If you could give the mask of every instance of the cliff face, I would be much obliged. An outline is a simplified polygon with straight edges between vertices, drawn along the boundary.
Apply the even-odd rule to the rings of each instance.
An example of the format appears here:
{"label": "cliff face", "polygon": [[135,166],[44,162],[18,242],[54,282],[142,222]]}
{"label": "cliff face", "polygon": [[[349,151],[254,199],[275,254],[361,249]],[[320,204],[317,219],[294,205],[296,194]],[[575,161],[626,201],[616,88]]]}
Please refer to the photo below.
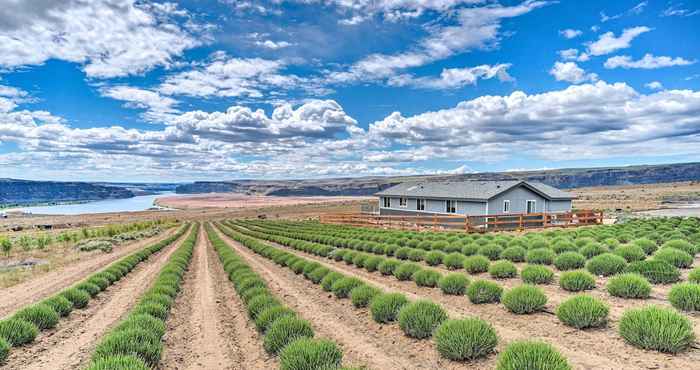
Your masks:
{"label": "cliff face", "polygon": [[648,184],[700,180],[700,162],[679,164],[598,168],[564,169],[541,171],[530,171],[452,175],[388,177],[340,178],[333,179],[261,181],[253,180],[210,182],[199,182],[177,186],[176,193],[234,192],[253,194],[287,196],[370,195],[401,182],[424,179],[440,181],[518,179],[542,182],[563,189],[582,187],[634,184]]}
{"label": "cliff face", "polygon": [[58,202],[83,201],[129,198],[134,196],[133,192],[124,188],[79,182],[27,181],[29,180],[0,179],[0,204],[24,204]]}

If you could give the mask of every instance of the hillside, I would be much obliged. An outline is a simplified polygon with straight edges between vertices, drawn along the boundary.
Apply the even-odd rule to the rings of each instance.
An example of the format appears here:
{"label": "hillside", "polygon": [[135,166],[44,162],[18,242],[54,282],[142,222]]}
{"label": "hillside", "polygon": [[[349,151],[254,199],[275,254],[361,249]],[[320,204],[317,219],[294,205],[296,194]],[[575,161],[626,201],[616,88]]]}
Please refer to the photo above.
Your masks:
{"label": "hillside", "polygon": [[0,205],[24,205],[28,204],[83,201],[129,198],[134,196],[133,192],[125,188],[95,184],[83,182],[70,182],[36,181],[9,179],[0,179]]}
{"label": "hillside", "polygon": [[370,195],[401,182],[422,179],[428,179],[441,181],[521,179],[541,182],[564,189],[599,186],[643,184],[649,184],[700,180],[700,163],[675,164],[619,167],[558,169],[554,170],[464,174],[460,175],[440,175],[393,177],[373,177],[302,180],[259,180],[217,181],[198,182],[177,186],[176,193],[186,194],[218,192],[233,192],[247,194],[286,196],[295,196]]}

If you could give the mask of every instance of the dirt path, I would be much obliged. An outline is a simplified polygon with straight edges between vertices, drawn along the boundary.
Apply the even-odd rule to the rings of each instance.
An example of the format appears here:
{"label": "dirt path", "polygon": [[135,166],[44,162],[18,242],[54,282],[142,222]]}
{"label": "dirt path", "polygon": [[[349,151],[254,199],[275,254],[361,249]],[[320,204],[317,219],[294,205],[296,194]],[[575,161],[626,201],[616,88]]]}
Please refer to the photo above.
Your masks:
{"label": "dirt path", "polygon": [[12,350],[4,368],[11,369],[27,369],[66,370],[86,367],[94,347],[103,335],[112,327],[136,304],[137,298],[147,290],[161,269],[167,262],[170,257],[186,238],[186,233],[177,241],[154,255],[147,261],[141,263],[125,277],[102,292],[91,302],[87,309],[81,310],[75,310],[54,329],[41,333],[32,344]]}
{"label": "dirt path", "polygon": [[245,314],[230,283],[213,249],[209,244],[206,233],[201,230],[190,270],[185,277],[182,292],[178,297],[167,322],[164,353],[159,369],[264,369],[270,367],[254,328],[250,327],[241,328],[241,319],[246,320]]}
{"label": "dirt path", "polygon": [[154,244],[171,236],[180,228],[176,227],[161,233],[157,236],[121,246],[110,253],[97,252],[94,254],[61,269],[54,270],[30,280],[8,288],[0,289],[0,297],[11,297],[11,299],[0,299],[0,318],[7,316],[26,305],[34,303],[70,286],[91,274],[105,267],[111,263],[148,245]]}
{"label": "dirt path", "polygon": [[272,291],[301,316],[311,322],[319,337],[329,338],[335,341],[342,347],[346,362],[356,366],[365,365],[371,369],[487,369],[493,368],[495,358],[469,365],[440,359],[431,341],[410,339],[404,335],[397,325],[381,325],[374,322],[367,311],[353,308],[349,301],[337,299],[302,277],[256,254],[221,233],[221,237],[259,273],[267,282]]}
{"label": "dirt path", "polygon": [[467,298],[443,295],[438,289],[417,287],[414,282],[401,282],[392,277],[387,277],[348,265],[312,255],[281,246],[277,246],[297,255],[313,260],[350,276],[355,276],[387,291],[399,291],[405,293],[411,299],[428,298],[441,304],[455,316],[477,316],[490,322],[496,329],[502,341],[510,341],[518,339],[541,339],[555,345],[569,360],[575,368],[590,369],[679,369],[692,368],[700,359],[700,350],[692,349],[688,352],[673,356],[651,351],[644,351],[627,344],[618,334],[614,323],[608,328],[593,330],[579,331],[563,325],[555,316],[545,313],[529,315],[516,315],[509,312],[501,305],[475,305],[470,303]]}

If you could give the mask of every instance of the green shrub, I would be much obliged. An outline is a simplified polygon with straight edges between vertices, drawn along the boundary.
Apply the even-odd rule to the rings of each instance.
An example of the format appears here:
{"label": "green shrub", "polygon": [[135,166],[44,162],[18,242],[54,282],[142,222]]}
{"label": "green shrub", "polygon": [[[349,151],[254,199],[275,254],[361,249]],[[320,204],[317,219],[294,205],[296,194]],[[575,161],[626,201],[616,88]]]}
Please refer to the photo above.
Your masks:
{"label": "green shrub", "polygon": [[567,252],[574,252],[578,251],[579,248],[572,242],[568,240],[564,239],[559,239],[559,240],[553,243],[551,248],[555,253],[559,254]]}
{"label": "green shrub", "polygon": [[345,276],[340,273],[333,271],[329,273],[325,275],[325,276],[321,281],[321,287],[322,287],[324,291],[330,292],[332,289],[333,284],[338,280],[339,280],[345,277]]}
{"label": "green shrub", "polygon": [[608,293],[614,296],[625,298],[648,298],[651,291],[651,284],[641,275],[633,273],[626,273],[614,276],[610,278],[606,286]]}
{"label": "green shrub", "polygon": [[470,301],[475,304],[490,303],[495,303],[500,302],[501,296],[503,292],[503,288],[496,283],[484,280],[477,280],[469,285],[467,289],[467,295]]}
{"label": "green shrub", "polygon": [[669,300],[674,307],[680,310],[687,311],[700,311],[700,285],[693,283],[681,283],[673,286],[670,291],[668,297]]}
{"label": "green shrub", "polygon": [[611,251],[612,250],[616,248],[620,245],[620,241],[618,239],[614,238],[607,238],[602,241],[604,245],[608,247]]}
{"label": "green shrub", "polygon": [[114,355],[109,357],[97,359],[91,363],[87,370],[150,370],[151,368],[141,359],[135,356]]}
{"label": "green shrub", "polygon": [[309,280],[313,282],[315,284],[320,284],[322,280],[327,274],[331,272],[328,268],[324,267],[314,269],[310,274],[309,272]]}
{"label": "green shrub", "polygon": [[87,306],[90,299],[90,295],[85,291],[74,288],[70,288],[63,291],[60,295],[69,300],[72,304],[74,308],[82,309]]}
{"label": "green shrub", "polygon": [[517,269],[515,265],[511,262],[507,260],[502,260],[494,262],[489,269],[489,273],[492,277],[497,278],[504,279],[509,278],[513,278],[517,276]]}
{"label": "green shrub", "polygon": [[355,255],[352,261],[353,264],[358,267],[363,268],[364,268],[364,264],[367,258],[369,258],[369,255],[364,253],[359,253]]}
{"label": "green shrub", "polygon": [[480,246],[474,243],[473,243],[462,247],[461,252],[463,255],[468,256],[472,256],[477,254],[480,247]]}
{"label": "green shrub", "polygon": [[280,306],[272,306],[260,312],[254,321],[256,327],[260,332],[265,333],[269,328],[272,323],[279,319],[283,317],[290,316],[296,316],[296,313],[288,307]]}
{"label": "green shrub", "polygon": [[301,274],[308,263],[307,261],[300,259],[299,259],[290,266],[292,271],[296,274]]}
{"label": "green shrub", "polygon": [[560,275],[559,282],[561,288],[568,291],[577,292],[594,289],[596,286],[596,281],[594,276],[587,272],[582,270],[575,271],[571,271],[565,272]]}
{"label": "green shrub", "polygon": [[4,364],[5,361],[9,354],[9,353],[11,346],[9,342],[5,339],[2,337],[0,337],[0,365]]}
{"label": "green shrub", "polygon": [[428,252],[425,256],[425,261],[428,265],[432,266],[436,266],[442,263],[444,256],[445,258],[445,253],[438,251],[430,251],[432,252]]}
{"label": "green shrub", "polygon": [[317,262],[311,262],[306,264],[302,272],[304,276],[308,279],[310,279],[311,275],[316,269],[321,268],[323,268],[321,264]]}
{"label": "green shrub", "polygon": [[62,317],[68,316],[71,311],[72,311],[73,305],[69,300],[64,297],[60,295],[58,295],[45,299],[42,303],[47,305],[53,309],[57,313]]}
{"label": "green shrub", "polygon": [[288,315],[277,319],[270,325],[263,340],[263,346],[266,351],[271,354],[274,355],[278,354],[285,346],[294,341],[301,338],[312,338],[314,334],[313,330],[308,322],[297,317]]}
{"label": "green shrub", "polygon": [[303,370],[326,369],[335,369],[339,368],[343,357],[342,352],[334,342],[328,340],[322,339],[301,338],[296,340],[283,348],[280,354],[280,370]]}
{"label": "green shrub", "polygon": [[111,282],[106,277],[97,275],[93,276],[86,281],[99,287],[102,292],[104,290],[111,285]]}
{"label": "green shrub", "polygon": [[646,255],[644,251],[641,247],[634,245],[622,245],[613,250],[613,254],[615,254],[624,258],[628,262],[640,261],[645,259]]}
{"label": "green shrub", "polygon": [[59,319],[59,314],[46,304],[36,304],[24,308],[17,312],[13,317],[24,320],[33,324],[40,330],[43,330],[55,327],[58,323]]}
{"label": "green shrub", "polygon": [[463,266],[468,273],[475,274],[480,273],[488,271],[490,263],[489,259],[480,255],[476,255],[465,258],[463,262]]}
{"label": "green shrub", "polygon": [[254,297],[247,305],[247,311],[250,318],[254,320],[261,312],[271,307],[281,306],[281,303],[274,297],[268,294],[264,294]]}
{"label": "green shrub", "polygon": [[399,266],[401,262],[395,259],[386,259],[386,260],[380,263],[378,267],[378,269],[382,275],[393,275],[393,273],[398,266]]}
{"label": "green shrub", "polygon": [[148,331],[141,329],[131,329],[127,330],[113,332],[107,335],[96,347],[92,356],[93,361],[99,361],[104,360],[113,356],[134,356],[141,359],[150,366],[155,366],[160,360],[162,349],[161,339]]}
{"label": "green shrub", "polygon": [[654,259],[663,261],[668,263],[678,268],[688,268],[692,265],[693,257],[689,254],[681,250],[673,248],[668,247],[657,250],[654,255]]}
{"label": "green shrub", "polygon": [[30,322],[19,318],[7,318],[9,319],[0,320],[0,338],[5,338],[10,345],[14,347],[20,346],[32,342],[38,334],[38,328]]}
{"label": "green shrub", "polygon": [[661,247],[661,249],[668,248],[674,248],[685,252],[692,256],[693,256],[698,252],[695,246],[687,241],[680,239],[674,239],[676,240],[671,240],[664,243]]}
{"label": "green shrub", "polygon": [[493,243],[482,246],[483,247],[479,247],[478,254],[486,257],[490,260],[495,260],[499,259],[501,253],[502,253],[503,249],[500,245]]}
{"label": "green shrub", "polygon": [[675,282],[680,279],[680,271],[675,266],[663,261],[650,259],[652,260],[647,260],[634,262],[628,265],[624,272],[633,273],[637,273],[645,277],[653,284],[667,284]]}
{"label": "green shrub", "polygon": [[126,320],[123,321],[112,330],[115,331],[121,331],[135,329],[142,329],[147,331],[160,338],[165,334],[166,328],[164,322],[148,314],[137,314],[135,315],[129,315]]}
{"label": "green shrub", "polygon": [[547,298],[540,288],[530,285],[525,284],[511,289],[503,294],[501,301],[506,307],[510,311],[517,314],[527,314],[539,311],[543,309],[547,301]]}
{"label": "green shrub", "polygon": [[516,341],[509,344],[499,356],[497,361],[496,370],[570,370],[571,367],[563,356],[550,345],[546,343],[537,341]]}
{"label": "green shrub", "polygon": [[557,307],[556,312],[557,317],[566,325],[579,329],[594,327],[600,327],[606,324],[609,311],[608,305],[597,299],[587,295],[578,295],[563,302]]}
{"label": "green shrub", "polygon": [[395,269],[393,274],[398,280],[403,281],[411,280],[414,274],[422,269],[421,266],[415,263],[403,263]]}
{"label": "green shrub", "polygon": [[649,239],[645,238],[640,238],[632,241],[631,244],[640,247],[644,251],[646,255],[650,255],[654,253],[658,248],[657,244],[653,241]]}
{"label": "green shrub", "polygon": [[354,288],[350,293],[351,301],[354,307],[361,308],[366,307],[369,305],[373,298],[382,293],[380,289],[364,284]]}
{"label": "green shrub", "polygon": [[522,269],[521,274],[522,279],[525,283],[532,284],[548,284],[552,282],[554,277],[554,273],[548,268],[542,265],[527,265]]}
{"label": "green shrub", "polygon": [[448,318],[446,311],[440,306],[430,301],[424,300],[420,300],[403,306],[399,312],[398,317],[399,325],[402,330],[407,336],[420,339],[430,337],[435,329]]}
{"label": "green shrub", "polygon": [[579,251],[586,259],[590,259],[598,255],[609,252],[608,248],[598,243],[594,242],[586,245],[579,250]]}
{"label": "green shrub", "polygon": [[669,353],[677,353],[685,350],[694,342],[695,337],[692,325],[689,319],[673,310],[653,306],[649,306],[644,308],[627,310],[622,316],[619,323],[619,333],[627,342],[640,348]]}
{"label": "green shrub", "polygon": [[254,298],[260,295],[270,295],[270,293],[268,289],[263,287],[256,287],[247,290],[240,294],[240,297],[242,300],[246,305]]}
{"label": "green shrub", "polygon": [[447,320],[436,329],[434,336],[438,352],[443,357],[455,361],[468,361],[487,356],[493,352],[497,344],[498,340],[496,333],[492,326],[487,322],[477,318],[469,318],[460,320]]}
{"label": "green shrub", "polygon": [[536,248],[538,249],[533,249],[528,252],[526,256],[526,261],[531,264],[543,264],[548,265],[552,264],[556,255],[551,249],[545,248]]}
{"label": "green shrub", "polygon": [[455,295],[464,295],[466,291],[466,288],[469,283],[469,279],[463,274],[459,273],[451,273],[444,276],[439,280],[438,285],[444,294]]}
{"label": "green shrub", "polygon": [[436,287],[439,281],[442,276],[442,274],[436,271],[428,269],[423,269],[413,274],[412,278],[415,282],[417,286],[426,287]]}
{"label": "green shrub", "polygon": [[691,270],[688,276],[688,280],[693,283],[700,284],[700,268],[696,268],[692,270]]}
{"label": "green shrub", "polygon": [[395,253],[395,257],[400,260],[407,260],[410,253],[413,249],[408,247],[401,247],[403,248],[399,248]]}
{"label": "green shrub", "polygon": [[526,251],[524,247],[518,246],[512,246],[503,250],[500,256],[501,259],[505,259],[514,262],[521,262],[525,261]]}
{"label": "green shrub", "polygon": [[154,303],[147,303],[145,304],[139,304],[132,312],[132,314],[148,314],[162,320],[166,319],[168,315],[168,308],[160,304]]}
{"label": "green shrub", "polygon": [[625,259],[617,255],[610,253],[604,253],[590,259],[586,265],[586,269],[594,275],[603,276],[610,276],[622,272],[628,264]]}
{"label": "green shrub", "polygon": [[373,320],[379,323],[387,323],[395,321],[400,310],[408,301],[404,295],[399,293],[385,293],[377,296],[373,299],[370,305],[370,310]]}
{"label": "green shrub", "polygon": [[336,281],[332,286],[332,291],[337,298],[345,298],[349,297],[350,291],[355,288],[359,286],[364,285],[363,281],[357,278],[351,277],[346,277]]}
{"label": "green shrub", "polygon": [[368,272],[372,272],[377,271],[378,267],[385,259],[384,257],[378,256],[371,256],[365,260],[364,267]]}
{"label": "green shrub", "polygon": [[443,263],[448,269],[452,270],[459,269],[463,268],[463,263],[465,258],[461,253],[457,252],[453,252],[446,255],[443,259]]}
{"label": "green shrub", "polygon": [[564,252],[556,257],[553,262],[554,266],[561,271],[571,270],[583,268],[585,264],[586,260],[582,254],[575,252]]}

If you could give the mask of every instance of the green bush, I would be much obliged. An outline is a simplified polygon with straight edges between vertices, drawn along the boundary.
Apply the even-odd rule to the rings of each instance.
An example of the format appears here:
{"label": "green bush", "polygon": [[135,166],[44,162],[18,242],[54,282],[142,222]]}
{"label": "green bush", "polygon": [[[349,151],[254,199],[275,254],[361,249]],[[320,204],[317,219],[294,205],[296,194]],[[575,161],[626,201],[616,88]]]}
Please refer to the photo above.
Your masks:
{"label": "green bush", "polygon": [[111,285],[111,282],[106,277],[98,275],[94,275],[86,281],[99,287],[102,292],[104,290]]}
{"label": "green bush", "polygon": [[515,265],[511,262],[507,260],[502,260],[494,262],[489,269],[489,273],[492,277],[497,278],[504,279],[509,278],[513,278],[517,276],[517,269]]}
{"label": "green bush", "polygon": [[328,268],[324,267],[314,269],[312,272],[310,272],[308,277],[310,281],[311,281],[315,284],[320,284],[322,280],[327,274],[331,272]]}
{"label": "green bush", "polygon": [[466,288],[469,283],[469,279],[463,274],[459,273],[451,273],[444,276],[439,280],[438,285],[444,294],[455,295],[464,295],[466,291]]}
{"label": "green bush", "polygon": [[148,314],[159,319],[164,320],[168,317],[168,308],[160,304],[154,303],[148,303],[146,304],[141,304],[136,307],[132,312],[132,314]]}
{"label": "green bush", "polygon": [[281,306],[281,303],[274,297],[268,294],[262,294],[264,295],[259,295],[251,299],[251,300],[247,305],[247,311],[250,318],[254,320],[261,312],[271,307]]}
{"label": "green bush", "polygon": [[537,341],[516,341],[509,344],[499,356],[497,361],[496,370],[570,370],[571,367],[563,356],[549,344]]}
{"label": "green bush", "polygon": [[339,368],[343,357],[342,352],[334,342],[328,340],[322,339],[301,338],[292,342],[282,349],[280,356],[280,370],[303,370],[326,369],[335,369]]}
{"label": "green bush", "polygon": [[649,239],[645,238],[640,238],[632,241],[631,244],[640,247],[644,251],[646,255],[650,255],[654,253],[658,248],[657,244],[653,241]]}
{"label": "green bush", "polygon": [[667,284],[675,282],[680,279],[680,271],[675,266],[663,261],[650,259],[652,260],[647,260],[634,262],[628,265],[624,272],[633,273],[637,273],[645,277],[653,284]]}
{"label": "green bush", "polygon": [[688,276],[688,280],[693,283],[700,284],[700,268],[696,268],[692,270],[691,270]]}
{"label": "green bush", "polygon": [[427,269],[423,269],[413,274],[412,278],[418,286],[425,287],[433,287],[437,286],[438,282],[443,275],[438,272],[433,270]]}
{"label": "green bush", "polygon": [[598,243],[594,242],[586,245],[579,250],[579,251],[586,259],[590,259],[601,254],[609,252],[608,248]]}
{"label": "green bush", "polygon": [[539,311],[543,309],[547,301],[547,298],[540,288],[530,285],[525,284],[511,289],[503,294],[501,301],[508,310],[517,314],[527,314]]}
{"label": "green bush", "polygon": [[443,259],[443,263],[448,269],[452,270],[459,269],[463,268],[463,263],[465,258],[461,253],[457,252],[453,252],[446,255]]}
{"label": "green bush", "polygon": [[409,256],[410,252],[414,249],[407,247],[401,247],[403,248],[399,248],[395,253],[395,257],[400,260],[407,260]]}
{"label": "green bush", "polygon": [[641,275],[634,273],[626,273],[614,276],[610,278],[606,286],[606,289],[611,295],[623,298],[648,298],[651,291],[651,284]]}
{"label": "green bush", "polygon": [[531,264],[543,264],[548,265],[552,264],[556,255],[551,249],[547,248],[539,248],[535,249],[529,250],[526,256],[526,261]]}
{"label": "green bush", "polygon": [[590,259],[586,265],[586,269],[594,275],[603,276],[610,276],[622,272],[628,264],[625,259],[617,255],[610,253],[604,253]]}
{"label": "green bush", "polygon": [[9,353],[11,346],[9,342],[5,339],[2,337],[0,337],[0,365],[4,364],[5,361],[9,354]]}
{"label": "green bush", "polygon": [[559,239],[559,240],[553,243],[551,248],[555,253],[559,254],[567,252],[575,252],[579,249],[574,243],[569,240],[563,239]]}
{"label": "green bush", "polygon": [[57,295],[52,297],[45,299],[42,303],[47,305],[53,309],[57,313],[62,317],[68,316],[71,311],[72,311],[73,305],[69,300],[62,296]]}
{"label": "green bush", "polygon": [[14,347],[20,346],[32,342],[38,334],[38,328],[30,322],[19,318],[7,318],[9,319],[0,320],[0,338],[5,338],[10,345]]}
{"label": "green bush", "polygon": [[424,260],[425,257],[427,253],[426,251],[418,249],[415,249],[410,251],[408,255],[408,259],[411,261],[418,262]]}
{"label": "green bush", "polygon": [[495,260],[499,259],[501,253],[502,253],[503,249],[500,245],[493,243],[482,246],[483,247],[479,247],[478,254],[486,257],[490,260]]}
{"label": "green bush", "polygon": [[475,274],[480,273],[488,271],[490,263],[489,259],[480,255],[476,255],[465,258],[463,262],[463,266],[468,273]]}
{"label": "green bush", "polygon": [[151,368],[141,359],[135,356],[114,355],[109,357],[97,359],[91,363],[87,370],[150,370]]}
{"label": "green bush", "polygon": [[366,307],[369,305],[373,298],[382,293],[380,289],[364,284],[354,288],[350,293],[351,301],[354,307],[361,308]]}
{"label": "green bush", "polygon": [[322,287],[324,291],[330,292],[332,289],[333,284],[338,280],[339,280],[345,277],[345,276],[340,273],[333,271],[324,276],[324,277],[321,281],[321,287]]}
{"label": "green bush", "polygon": [[422,269],[421,266],[415,263],[408,263],[404,262],[395,269],[393,274],[398,280],[403,281],[411,280],[414,274]]}
{"label": "green bush", "polygon": [[596,286],[596,281],[594,276],[587,272],[582,270],[575,271],[571,271],[565,272],[560,275],[559,282],[561,288],[568,291],[577,292],[594,289]]}
{"label": "green bush", "polygon": [[58,323],[59,319],[59,314],[46,304],[36,304],[24,308],[17,312],[13,317],[24,320],[33,324],[40,330],[43,330],[55,327]]}
{"label": "green bush", "polygon": [[160,359],[162,350],[161,339],[152,333],[142,329],[130,329],[126,330],[113,332],[105,336],[103,340],[96,346],[92,358],[94,362],[103,361],[113,356],[134,356],[141,359],[147,364],[151,366],[157,365]]}
{"label": "green bush", "polygon": [[578,295],[563,302],[557,307],[556,312],[557,317],[566,325],[579,329],[604,326],[606,324],[609,311],[608,305],[597,299],[587,295]]}
{"label": "green bush", "polygon": [[477,318],[469,318],[460,320],[448,320],[438,327],[434,335],[438,352],[443,357],[455,361],[468,361],[487,356],[493,352],[497,344],[498,340],[496,333],[492,326],[487,322]]}
{"label": "green bush", "polygon": [[420,339],[430,337],[435,329],[448,318],[446,311],[439,305],[427,300],[420,300],[403,306],[398,314],[399,325],[402,330],[407,336]]}
{"label": "green bush", "polygon": [[364,285],[363,281],[357,278],[351,277],[346,277],[336,281],[332,286],[332,291],[337,298],[348,298],[351,290],[359,286]]}
{"label": "green bush", "polygon": [[472,256],[477,254],[480,247],[480,246],[474,243],[473,243],[462,247],[461,252],[463,255],[468,256]]}
{"label": "green bush", "polygon": [[268,289],[263,287],[256,287],[247,290],[240,294],[240,297],[242,300],[246,305],[254,298],[260,295],[270,295],[270,293]]}
{"label": "green bush", "polygon": [[445,253],[438,251],[430,251],[432,252],[428,252],[425,256],[425,262],[430,266],[436,266],[442,263],[443,260],[445,256]]}
{"label": "green bush", "polygon": [[365,260],[364,267],[368,272],[372,272],[377,271],[378,267],[385,259],[384,257],[378,256],[371,256]]}
{"label": "green bush", "polygon": [[627,310],[622,316],[619,323],[619,333],[627,342],[640,348],[669,353],[677,353],[685,350],[694,342],[695,337],[692,325],[689,319],[673,310],[653,306],[649,306],[644,308]]}
{"label": "green bush", "polygon": [[646,258],[646,254],[642,248],[636,245],[622,245],[613,250],[613,254],[615,254],[622,257],[628,262],[642,261]]}
{"label": "green bush", "polygon": [[657,250],[654,255],[654,259],[666,262],[678,268],[688,268],[692,265],[693,261],[693,257],[689,254],[681,250],[673,248],[668,247]]}
{"label": "green bush", "polygon": [[387,323],[395,321],[400,310],[408,301],[404,295],[399,293],[385,293],[377,296],[373,299],[370,305],[370,310],[373,320],[379,323]]}
{"label": "green bush", "polygon": [[668,297],[669,300],[674,307],[680,310],[687,311],[700,311],[700,285],[693,283],[681,283],[673,286],[670,291]]}
{"label": "green bush", "polygon": [[126,320],[123,321],[113,329],[114,332],[134,329],[142,329],[147,331],[160,338],[165,334],[166,328],[164,322],[148,314],[138,314],[136,315],[129,315]]}
{"label": "green bush", "polygon": [[585,264],[586,260],[582,254],[575,252],[564,252],[556,257],[553,262],[554,266],[561,271],[571,270],[583,268]]}
{"label": "green bush", "polygon": [[280,306],[272,306],[260,312],[254,321],[256,327],[260,332],[265,333],[274,322],[278,319],[288,316],[296,316],[296,313],[288,307]]}
{"label": "green bush", "polygon": [[525,283],[532,284],[548,284],[552,282],[554,277],[554,273],[548,268],[542,265],[527,265],[522,269],[521,274],[522,279]]}
{"label": "green bush", "polygon": [[266,351],[271,354],[274,355],[278,354],[285,346],[294,341],[301,338],[312,338],[314,334],[313,330],[308,322],[297,317],[288,315],[277,319],[270,325],[263,340],[263,346]]}
{"label": "green bush", "polygon": [[378,269],[382,275],[393,275],[393,273],[398,266],[399,266],[401,262],[395,259],[386,259],[386,260],[380,263],[378,267]]}
{"label": "green bush", "polygon": [[74,308],[82,309],[87,306],[90,299],[90,295],[86,292],[82,290],[75,288],[69,288],[59,294],[71,302]]}
{"label": "green bush", "polygon": [[505,259],[514,262],[525,262],[526,251],[524,247],[518,246],[512,246],[503,250],[500,256],[501,259]]}
{"label": "green bush", "polygon": [[692,256],[693,256],[698,252],[695,246],[687,241],[680,239],[674,239],[676,240],[671,240],[664,243],[661,247],[661,249],[668,248],[674,248],[685,252]]}
{"label": "green bush", "polygon": [[469,285],[467,289],[467,295],[470,301],[475,304],[490,303],[495,303],[500,302],[501,296],[503,292],[503,288],[496,283],[485,280],[477,280]]}

